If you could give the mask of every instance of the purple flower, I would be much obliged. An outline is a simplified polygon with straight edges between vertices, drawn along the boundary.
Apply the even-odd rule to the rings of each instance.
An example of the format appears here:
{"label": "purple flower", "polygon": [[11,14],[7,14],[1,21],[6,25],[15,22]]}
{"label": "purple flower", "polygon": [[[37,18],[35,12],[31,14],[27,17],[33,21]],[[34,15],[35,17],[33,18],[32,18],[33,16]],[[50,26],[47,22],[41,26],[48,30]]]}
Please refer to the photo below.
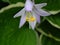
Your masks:
{"label": "purple flower", "polygon": [[29,26],[34,30],[34,29],[36,25],[36,23],[40,23],[40,16],[49,16],[51,14],[41,9],[43,7],[47,5],[46,3],[37,4],[35,5],[33,1],[29,0],[26,0],[25,7],[20,11],[16,14],[15,14],[14,18],[21,16],[19,27],[20,28],[21,28],[27,20],[29,22]]}

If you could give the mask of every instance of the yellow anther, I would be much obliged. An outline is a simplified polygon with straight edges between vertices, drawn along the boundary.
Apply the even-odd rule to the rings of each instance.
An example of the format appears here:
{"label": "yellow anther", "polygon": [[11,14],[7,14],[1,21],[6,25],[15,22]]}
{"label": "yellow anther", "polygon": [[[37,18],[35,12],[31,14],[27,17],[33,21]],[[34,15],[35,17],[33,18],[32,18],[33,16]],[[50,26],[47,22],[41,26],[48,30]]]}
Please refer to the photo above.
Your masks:
{"label": "yellow anther", "polygon": [[34,17],[26,17],[26,21],[28,21],[32,22],[36,20]]}
{"label": "yellow anther", "polygon": [[33,21],[37,20],[33,17],[30,17],[29,21],[33,22]]}
{"label": "yellow anther", "polygon": [[30,18],[26,17],[26,21],[29,21],[29,19]]}

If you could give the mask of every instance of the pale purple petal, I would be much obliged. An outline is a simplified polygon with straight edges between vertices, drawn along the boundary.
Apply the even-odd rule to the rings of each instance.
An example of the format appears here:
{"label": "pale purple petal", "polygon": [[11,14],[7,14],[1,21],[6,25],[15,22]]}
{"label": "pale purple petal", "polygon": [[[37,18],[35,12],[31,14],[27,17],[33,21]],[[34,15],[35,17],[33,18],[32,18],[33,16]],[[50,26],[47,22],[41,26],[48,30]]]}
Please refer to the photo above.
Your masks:
{"label": "pale purple petal", "polygon": [[31,0],[26,0],[25,6],[25,10],[28,11],[32,11],[33,6],[33,2],[32,4]]}
{"label": "pale purple petal", "polygon": [[40,15],[36,14],[33,10],[32,13],[36,18],[36,20],[39,24],[40,22]]}
{"label": "pale purple petal", "polygon": [[40,8],[41,8],[47,5],[47,3],[42,3],[40,4],[36,4],[35,7]]}
{"label": "pale purple petal", "polygon": [[23,8],[23,9],[14,15],[14,18],[18,17],[24,14],[25,12],[25,8]]}
{"label": "pale purple petal", "polygon": [[[29,24],[34,31],[36,24],[37,21],[36,20],[32,22],[30,20]],[[34,15],[32,16],[35,18],[36,18]]]}
{"label": "pale purple petal", "polygon": [[41,9],[38,9],[39,14],[38,12],[39,15],[40,13],[40,16],[49,16],[51,14]]}
{"label": "pale purple petal", "polygon": [[26,15],[22,15],[21,19],[20,20],[19,28],[21,28],[24,24],[26,21]]}
{"label": "pale purple petal", "polygon": [[37,22],[40,23],[40,16],[39,15],[35,15],[36,17]]}
{"label": "pale purple petal", "polygon": [[34,31],[36,24],[36,22],[29,22],[29,24]]}
{"label": "pale purple petal", "polygon": [[34,12],[41,16],[49,16],[51,14],[47,12],[42,9],[36,8],[35,7]]}

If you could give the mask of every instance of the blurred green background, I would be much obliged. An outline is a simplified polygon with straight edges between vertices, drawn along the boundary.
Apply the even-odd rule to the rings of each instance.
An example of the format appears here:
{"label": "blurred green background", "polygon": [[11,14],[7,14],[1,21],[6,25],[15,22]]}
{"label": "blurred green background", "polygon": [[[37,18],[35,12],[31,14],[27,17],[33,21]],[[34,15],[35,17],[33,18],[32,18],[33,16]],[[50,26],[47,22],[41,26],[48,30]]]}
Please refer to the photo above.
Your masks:
{"label": "blurred green background", "polygon": [[14,19],[13,16],[24,7],[24,4],[26,0],[0,0],[0,45],[60,45],[60,0],[35,0],[36,5],[37,4],[42,3],[47,3],[47,6],[46,6],[41,9],[44,9],[50,13],[51,13],[51,15],[46,17],[41,17],[41,23],[36,25],[36,29],[35,30],[29,29],[28,25],[29,27],[29,25],[26,21],[25,25],[21,28],[19,30],[18,26],[19,26],[20,17]]}

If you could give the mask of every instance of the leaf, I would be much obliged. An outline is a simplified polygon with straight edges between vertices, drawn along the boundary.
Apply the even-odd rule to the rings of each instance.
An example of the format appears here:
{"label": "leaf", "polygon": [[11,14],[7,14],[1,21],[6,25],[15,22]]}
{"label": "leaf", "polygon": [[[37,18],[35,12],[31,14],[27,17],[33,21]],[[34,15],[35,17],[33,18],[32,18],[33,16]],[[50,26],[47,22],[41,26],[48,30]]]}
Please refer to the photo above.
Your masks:
{"label": "leaf", "polygon": [[60,29],[58,29],[52,26],[49,22],[45,21],[39,25],[36,29],[41,33],[44,35],[54,39],[54,40],[59,41],[60,41]]}
{"label": "leaf", "polygon": [[3,0],[1,1],[8,2],[9,4],[9,0]]}
{"label": "leaf", "polygon": [[47,6],[43,8],[46,8],[48,10],[60,10],[60,0],[35,0],[36,3],[47,3]]}
{"label": "leaf", "polygon": [[0,9],[8,5],[8,3],[4,2],[1,0],[0,1]]}
{"label": "leaf", "polygon": [[[17,8],[13,8],[9,10],[7,10],[2,13],[0,13],[0,45],[37,45],[37,39],[38,37],[36,32],[31,29],[29,29],[27,22],[23,27],[19,29],[18,27],[19,25],[20,17],[15,19],[13,18],[14,14],[20,10],[22,8],[19,7]],[[19,10],[19,8],[20,8],[20,9]]]}
{"label": "leaf", "polygon": [[[25,5],[21,2],[17,2],[19,3],[9,5],[5,7],[0,10],[0,13],[5,12],[3,11],[8,10],[12,8],[19,7],[23,7]],[[21,4],[21,5],[20,6],[20,4]]]}
{"label": "leaf", "polygon": [[2,1],[7,2],[11,4],[19,2],[25,2],[25,0],[4,0]]}
{"label": "leaf", "polygon": [[54,26],[55,27],[60,29],[60,13],[57,13],[59,14],[49,16],[47,17],[46,18],[50,24]]}
{"label": "leaf", "polygon": [[[6,10],[16,7],[23,7],[24,5],[25,4],[21,2],[17,2],[19,3],[9,5],[5,7],[4,6],[1,10],[0,8],[0,13],[4,12]],[[49,11],[49,13],[54,15],[59,13],[60,11],[60,10],[56,10],[58,11]],[[20,4],[21,4],[21,5],[20,6]]]}
{"label": "leaf", "polygon": [[[45,3],[49,4],[45,7],[43,7],[50,11],[53,10],[60,10],[60,0],[35,0],[36,3]],[[19,2],[25,2],[27,0],[2,0],[11,4]]]}
{"label": "leaf", "polygon": [[60,41],[56,41],[50,38],[43,35],[41,35],[40,38],[40,45],[60,45]]}
{"label": "leaf", "polygon": [[56,10],[58,11],[49,11],[49,13],[54,15],[59,13],[60,11],[60,10]]}
{"label": "leaf", "polygon": [[[50,14],[54,14],[54,15],[60,12],[60,0],[56,1],[58,0],[52,0],[54,1],[50,0],[35,0],[36,3],[47,3],[47,7],[46,5],[43,9],[48,10],[48,11]],[[12,6],[11,8],[16,7],[23,7],[24,5],[24,3],[21,3],[26,1],[24,0],[25,1],[21,0],[14,0],[16,1],[10,0],[4,0],[2,1],[10,3],[10,5],[1,9],[1,10],[5,10],[4,9],[9,7]],[[1,12],[1,11],[0,10],[0,12]]]}

